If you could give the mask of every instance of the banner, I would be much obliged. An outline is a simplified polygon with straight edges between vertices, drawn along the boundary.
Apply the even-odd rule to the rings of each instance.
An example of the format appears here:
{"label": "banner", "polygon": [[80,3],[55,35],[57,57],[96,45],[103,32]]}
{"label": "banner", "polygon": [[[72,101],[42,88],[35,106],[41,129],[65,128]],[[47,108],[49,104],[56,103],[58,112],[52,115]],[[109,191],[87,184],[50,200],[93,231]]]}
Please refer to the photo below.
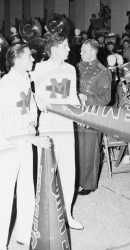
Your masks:
{"label": "banner", "polygon": [[72,120],[75,122],[94,128],[94,129],[102,131],[102,132],[123,140],[130,141],[130,106],[129,106],[125,108],[118,108],[110,106],[77,106],[57,104],[52,104],[50,109],[50,107],[47,108],[48,111],[67,118]]}

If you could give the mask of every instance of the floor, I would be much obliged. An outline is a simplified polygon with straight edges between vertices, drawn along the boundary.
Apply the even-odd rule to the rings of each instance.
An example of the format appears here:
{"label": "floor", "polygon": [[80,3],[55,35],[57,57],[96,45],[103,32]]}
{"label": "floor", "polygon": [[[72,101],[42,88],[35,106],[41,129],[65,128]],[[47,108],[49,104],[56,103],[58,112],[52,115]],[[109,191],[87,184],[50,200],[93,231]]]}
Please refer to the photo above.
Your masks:
{"label": "floor", "polygon": [[[74,214],[77,219],[84,225],[85,229],[81,232],[71,230],[72,250],[80,250],[78,249],[87,250],[117,250],[115,249],[124,250],[130,250],[130,173],[114,174],[110,181],[108,174],[107,164],[104,164],[99,184],[99,188],[94,192],[87,196],[78,196],[74,209]],[[130,165],[128,166],[120,166],[120,170],[124,168],[130,170]]]}
{"label": "floor", "polygon": [[[126,173],[114,174],[110,180],[107,165],[106,160],[103,165],[99,182],[99,186],[96,191],[86,196],[77,196],[73,211],[74,217],[84,225],[84,230],[80,231],[70,229],[71,249],[72,250],[130,250],[130,172]],[[13,250],[17,249],[20,250],[29,250],[27,245],[17,247],[15,239],[15,228],[14,228],[11,239],[10,244],[10,249]],[[124,171],[130,171],[130,164],[125,165],[121,162],[117,170]],[[113,168],[116,172],[117,168],[113,165]],[[60,250],[59,248],[54,250]],[[41,250],[40,248],[36,250]],[[49,250],[48,248],[44,250]]]}

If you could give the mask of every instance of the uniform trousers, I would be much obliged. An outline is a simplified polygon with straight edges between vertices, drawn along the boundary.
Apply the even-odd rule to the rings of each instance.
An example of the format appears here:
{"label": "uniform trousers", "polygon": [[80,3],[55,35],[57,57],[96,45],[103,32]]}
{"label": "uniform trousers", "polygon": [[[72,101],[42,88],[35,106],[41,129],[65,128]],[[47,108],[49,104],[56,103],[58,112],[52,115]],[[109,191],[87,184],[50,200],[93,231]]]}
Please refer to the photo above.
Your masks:
{"label": "uniform trousers", "polygon": [[[58,168],[60,179],[62,190],[67,216],[70,216],[72,207],[72,203],[74,194],[75,182],[75,148],[74,135],[73,122],[63,117],[54,114],[48,113],[42,113],[40,119],[40,123],[39,132],[41,136],[46,135],[47,135],[51,138],[53,142],[55,158],[56,160],[56,164]],[[40,150],[39,148],[38,158],[40,159]]]}
{"label": "uniform trousers", "polygon": [[100,132],[93,129],[80,126],[77,126],[77,131],[76,129],[77,135],[77,140],[76,138],[77,147],[76,145],[77,150],[76,155],[78,163],[77,162],[78,167],[79,177],[79,184],[83,189],[88,190],[93,190],[97,189],[98,185],[99,170],[100,162],[100,148],[101,138],[101,134]]}
{"label": "uniform trousers", "polygon": [[34,209],[35,196],[34,195],[33,172],[33,162],[32,145],[22,138],[13,139],[14,147],[6,149],[0,150],[0,198],[1,202],[0,209],[0,250],[5,250],[7,242],[12,209],[14,194],[15,185],[17,180],[17,207],[16,230],[16,239],[21,242],[28,244],[30,243],[32,225]]}

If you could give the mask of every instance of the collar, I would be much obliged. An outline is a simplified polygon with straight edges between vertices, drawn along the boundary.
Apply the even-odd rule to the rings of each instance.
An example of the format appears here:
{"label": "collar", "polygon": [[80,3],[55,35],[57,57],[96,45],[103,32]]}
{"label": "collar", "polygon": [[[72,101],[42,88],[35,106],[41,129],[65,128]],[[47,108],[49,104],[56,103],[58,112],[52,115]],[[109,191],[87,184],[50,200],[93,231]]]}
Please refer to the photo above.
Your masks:
{"label": "collar", "polygon": [[86,65],[89,66],[96,65],[98,63],[98,59],[96,58],[95,60],[88,62],[83,61],[83,63],[86,67]]}
{"label": "collar", "polygon": [[23,75],[18,72],[18,71],[13,68],[12,67],[9,73],[10,78],[12,79],[11,82],[13,84],[14,88],[21,92],[21,91],[25,90],[29,90],[27,89],[30,88],[30,80],[27,72]]}

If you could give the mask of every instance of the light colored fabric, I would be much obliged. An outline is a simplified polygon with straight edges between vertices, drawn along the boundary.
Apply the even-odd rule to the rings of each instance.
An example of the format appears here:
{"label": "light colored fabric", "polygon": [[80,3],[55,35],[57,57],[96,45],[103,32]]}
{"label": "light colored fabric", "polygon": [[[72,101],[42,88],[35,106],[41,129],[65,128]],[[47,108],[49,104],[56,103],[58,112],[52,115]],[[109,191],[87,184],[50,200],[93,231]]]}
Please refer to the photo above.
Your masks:
{"label": "light colored fabric", "polygon": [[75,68],[71,65],[65,62],[60,66],[57,66],[57,64],[55,64],[49,59],[48,61],[44,61],[40,63],[36,64],[36,66],[35,71],[31,73],[31,77],[35,82],[36,95],[37,95],[43,99],[49,101],[49,103],[58,104],[66,104],[79,105],[79,101],[77,97],[76,88],[76,73]]}
{"label": "light colored fabric", "polygon": [[[71,207],[74,193],[75,177],[75,157],[74,140],[73,121],[63,117],[61,117],[55,114],[42,112],[40,116],[39,125],[39,131],[41,136],[47,134],[53,140],[55,156],[60,175],[61,183],[67,214],[70,216],[71,211]],[[77,97],[76,88],[76,72],[74,67],[65,62],[59,66],[50,60],[42,62],[36,65],[36,68],[31,77],[35,80],[36,95],[42,99],[47,101],[47,103],[53,104],[66,104],[79,105],[79,101]]]}
{"label": "light colored fabric", "polygon": [[[7,241],[8,237],[8,232],[10,223],[14,192],[15,185],[17,180],[17,236],[18,240],[29,244],[30,239],[31,235],[31,230],[33,218],[34,204],[34,197],[33,174],[33,158],[32,145],[26,141],[26,136],[13,136],[12,137],[10,133],[10,139],[5,138],[10,141],[13,147],[2,149],[2,145],[0,145],[0,198],[1,202],[0,209],[0,250],[2,250],[6,248]],[[22,132],[22,128],[21,119],[23,122],[24,127],[28,126],[30,119],[26,119],[27,115],[29,114],[30,96],[28,96],[30,89],[30,82],[28,75],[22,76],[12,68],[11,71],[3,77],[0,81],[0,122],[4,124],[4,128],[2,133],[3,139],[5,136],[5,127],[11,131],[15,131],[19,126]],[[5,113],[7,110],[9,111],[10,119],[5,120]],[[22,98],[21,92],[27,98],[25,104]],[[36,120],[36,112],[33,118]],[[13,109],[16,112],[11,113]],[[19,114],[19,117],[14,115]],[[27,111],[24,113],[21,111]]]}

